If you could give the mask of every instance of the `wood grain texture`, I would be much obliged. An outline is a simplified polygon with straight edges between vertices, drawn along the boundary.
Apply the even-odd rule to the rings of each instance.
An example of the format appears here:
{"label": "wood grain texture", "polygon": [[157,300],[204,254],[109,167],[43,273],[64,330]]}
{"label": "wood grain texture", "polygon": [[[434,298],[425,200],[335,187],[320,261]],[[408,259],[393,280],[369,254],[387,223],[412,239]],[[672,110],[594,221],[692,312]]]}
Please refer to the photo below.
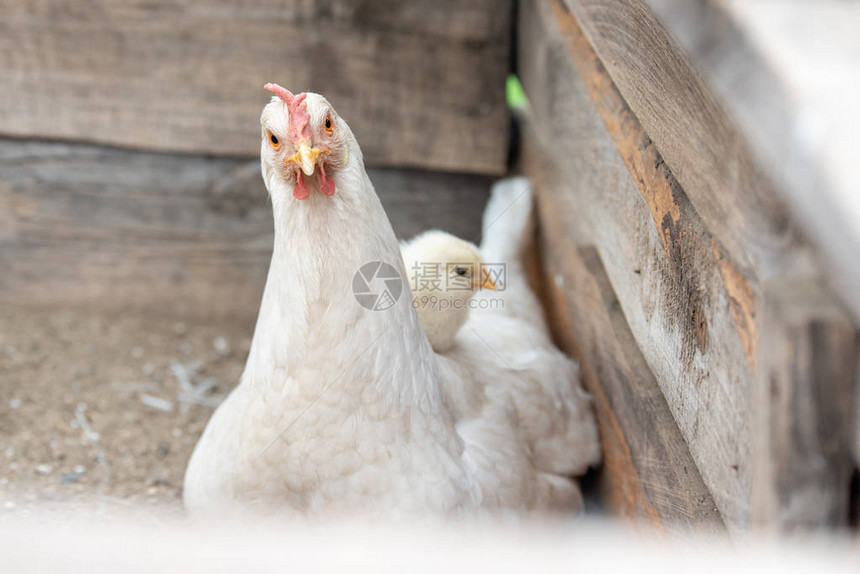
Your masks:
{"label": "wood grain texture", "polygon": [[745,529],[749,517],[750,475],[749,394],[756,338],[746,317],[755,316],[758,297],[755,286],[709,232],[656,149],[612,83],[573,17],[557,0],[532,0],[524,5],[521,31],[520,72],[531,103],[531,122],[541,152],[553,161],[566,185],[553,205],[581,243],[595,245],[636,341],[656,379],[701,474],[729,529]]}
{"label": "wood grain texture", "polygon": [[[784,530],[840,526],[847,515],[857,354],[855,329],[811,266],[786,267],[778,277],[772,261],[805,258],[811,250],[793,230],[790,251],[781,243],[758,243],[759,255],[739,254],[722,242],[726,228],[713,229],[682,185],[619,88],[565,0],[532,0],[534,16],[520,22],[525,39],[520,48],[522,79],[532,102],[530,120],[542,161],[530,165],[530,176],[539,181],[556,168],[560,183],[553,188],[551,213],[576,229],[567,240],[594,246],[635,340],[662,391],[704,481],[730,530],[745,531],[753,518],[755,525]],[[558,241],[564,230],[556,226],[548,242]],[[791,285],[804,285],[801,291],[782,292]],[[556,262],[562,270],[573,264],[566,260]]]}
{"label": "wood grain texture", "polygon": [[[84,306],[127,312],[139,311],[179,316],[253,318],[257,312],[271,253],[273,217],[257,163],[231,159],[153,154],[90,146],[0,140],[0,281],[0,305],[39,306],[43,307]],[[477,237],[490,183],[489,178],[413,171],[376,169],[369,172],[398,235],[405,239],[429,227],[441,227],[464,237]]]}
{"label": "wood grain texture", "polygon": [[855,4],[830,0],[811,3],[771,3],[713,0],[646,0],[664,27],[673,35],[741,131],[761,166],[778,186],[775,190],[785,197],[789,210],[824,257],[820,259],[829,281],[852,313],[856,322],[860,322],[860,300],[856,286],[860,281],[860,270],[855,253],[860,240],[857,222],[859,208],[854,200],[860,180],[855,165],[855,141],[860,119],[855,103],[859,97],[860,77],[855,64],[860,53],[860,43],[856,39],[856,23],[860,10]]}
{"label": "wood grain texture", "polygon": [[682,51],[666,32],[643,0],[563,0],[582,27],[620,93],[653,141],[705,224],[736,262],[747,271],[767,276],[788,271],[814,273],[814,268],[800,230],[792,219],[786,202],[776,189],[770,176],[756,161],[756,155]]}
{"label": "wood grain texture", "polygon": [[761,319],[760,369],[755,390],[753,520],[758,527],[780,531],[796,531],[848,526],[851,477],[855,467],[852,454],[856,414],[854,410],[857,375],[857,338],[854,326],[830,301],[830,296],[813,283],[784,280],[772,282],[765,286],[765,305]]}
{"label": "wood grain texture", "polygon": [[173,0],[151,4],[134,0],[36,3],[0,0],[0,71],[5,83],[0,95],[0,135],[50,139],[70,139],[154,150],[252,156],[258,152],[259,112],[270,95],[262,90],[263,83],[274,80],[296,91],[314,91],[325,94],[355,131],[369,164],[497,174],[505,170],[509,125],[503,87],[508,70],[512,0],[425,1],[269,0],[252,5],[234,0],[212,3],[201,0]]}
{"label": "wood grain texture", "polygon": [[526,167],[533,175],[539,214],[539,251],[542,256],[543,280],[537,283],[543,290],[549,318],[557,344],[579,361],[584,384],[593,397],[604,453],[599,481],[603,504],[614,514],[642,521],[660,530],[675,531],[723,531],[725,527],[711,495],[701,477],[656,380],[635,341],[595,248],[577,246],[571,239],[564,201],[565,183],[556,179],[552,165],[528,147]]}

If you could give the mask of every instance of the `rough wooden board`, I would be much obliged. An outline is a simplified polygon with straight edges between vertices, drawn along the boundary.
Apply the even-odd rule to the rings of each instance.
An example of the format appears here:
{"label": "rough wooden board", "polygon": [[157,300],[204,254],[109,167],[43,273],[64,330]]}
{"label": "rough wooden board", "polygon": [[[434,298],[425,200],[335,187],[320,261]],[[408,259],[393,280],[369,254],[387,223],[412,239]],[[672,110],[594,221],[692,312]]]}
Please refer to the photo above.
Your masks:
{"label": "rough wooden board", "polygon": [[769,176],[757,163],[753,151],[677,45],[666,33],[643,0],[564,0],[581,25],[621,94],[654,142],[704,222],[740,267],[766,276],[788,270],[810,274],[815,272],[800,231],[791,218],[784,198],[779,195]]}
{"label": "rough wooden board", "polygon": [[603,465],[599,479],[604,504],[612,513],[643,521],[656,528],[674,531],[723,531],[724,525],[711,495],[701,477],[656,380],[637,346],[595,249],[591,247],[577,247],[570,239],[569,226],[558,203],[565,192],[564,185],[553,179],[553,168],[529,149],[527,170],[533,174],[539,212],[539,241],[542,257],[544,298],[557,343],[578,360],[586,389],[592,394],[603,446]]}
{"label": "rough wooden board", "polygon": [[[856,253],[860,231],[858,222],[857,179],[855,142],[858,126],[857,98],[860,91],[860,75],[856,63],[860,48],[856,33],[860,9],[857,4],[830,0],[807,2],[712,0],[646,0],[666,28],[672,33],[748,140],[756,156],[786,198],[792,214],[825,257],[821,258],[828,280],[856,321],[860,321],[860,301],[856,287],[860,279]],[[827,517],[831,523],[839,522],[833,512],[834,495],[822,495],[814,509],[798,504],[790,511],[771,496],[788,496],[784,491],[772,490],[760,514],[786,526],[797,525],[801,515],[808,518],[806,526],[820,525]],[[778,323],[790,332],[762,334],[765,341],[783,341],[786,346],[810,345],[812,316],[800,322]],[[855,433],[855,450],[860,454],[860,425]],[[823,475],[817,475],[818,483],[810,480],[812,488],[822,488]],[[811,423],[807,421],[797,432],[809,434]],[[826,379],[819,384],[826,387],[834,382]],[[860,424],[860,406],[854,412]],[[774,461],[787,466],[788,460]],[[773,303],[767,304],[773,316]],[[776,365],[784,371],[789,365]]]}
{"label": "rough wooden board", "polygon": [[[257,163],[230,159],[166,155],[89,146],[0,140],[0,305],[70,306],[89,305],[103,309],[152,312],[191,317],[253,317],[257,311],[271,253],[272,227],[271,210]],[[407,238],[429,227],[442,227],[467,238],[477,235],[490,184],[489,178],[400,170],[371,170],[370,174],[399,236]]]}
{"label": "rough wooden board", "polygon": [[856,65],[860,50],[856,32],[860,11],[857,3],[829,0],[810,2],[711,0],[646,0],[666,28],[673,34],[743,133],[766,172],[779,186],[776,190],[785,196],[791,212],[823,254],[830,281],[853,313],[856,322],[860,322],[860,301],[856,287],[860,279],[860,268],[854,255],[860,242],[860,206],[856,191],[860,182],[856,168],[856,134],[860,124],[856,103],[860,95],[860,73]]}
{"label": "rough wooden board", "polygon": [[598,250],[635,339],[662,390],[700,472],[730,529],[745,529],[748,519],[750,484],[749,394],[757,339],[753,322],[758,300],[755,286],[708,230],[614,86],[571,15],[557,0],[533,0],[525,5],[521,23],[520,72],[531,103],[533,128],[542,151],[557,165],[568,186],[555,205],[578,235],[587,235]]}
{"label": "rough wooden board", "polygon": [[[777,294],[763,293],[759,280],[774,271],[761,271],[761,262],[750,272],[739,265],[706,226],[614,83],[573,15],[560,0],[539,4],[545,22],[559,27],[567,50],[567,62],[558,49],[547,48],[537,56],[524,49],[529,66],[522,66],[526,90],[532,98],[532,120],[541,143],[541,153],[554,160],[570,185],[554,206],[571,221],[590,219],[590,241],[597,247],[640,349],[651,367],[705,480],[730,529],[744,529],[748,520],[751,478],[763,465],[773,465],[775,479],[757,482],[757,502],[765,500],[764,522],[776,528],[837,526],[846,508],[851,416],[843,412],[852,405],[856,354],[854,330],[818,280],[802,277],[803,272],[772,279],[782,285],[802,282],[813,287],[816,297],[798,298],[789,306]],[[757,395],[755,405],[746,394],[761,388],[774,369],[790,373],[783,387],[812,401],[822,412],[767,402],[770,397]],[[837,446],[786,447],[785,436],[813,442],[825,436],[817,428],[822,413],[833,413]],[[816,310],[802,322],[767,321],[763,328],[761,310],[776,306],[786,317],[804,309]],[[716,460],[726,452],[740,454],[741,464],[729,465],[738,476],[733,480]],[[805,457],[816,449],[838,469],[814,473],[817,464]],[[810,347],[812,360],[804,362],[785,350],[793,345]],[[754,459],[750,456],[753,436],[746,425],[755,424],[755,438],[767,444]],[[617,167],[600,165],[613,160],[625,166],[633,182],[619,180]],[[645,201],[647,215],[630,201],[631,189]],[[581,83],[564,75],[565,64],[578,70]],[[822,306],[829,310],[824,321],[816,314]],[[698,437],[704,425],[712,430],[710,436]],[[727,491],[739,488],[736,499],[726,498]],[[651,236],[645,230],[651,218]],[[680,350],[680,361],[671,356]]]}
{"label": "rough wooden board", "polygon": [[760,527],[780,531],[806,530],[848,526],[850,483],[855,466],[852,455],[858,344],[854,326],[817,286],[808,282],[785,280],[772,282],[765,286],[765,304],[761,320],[760,368],[755,391],[754,412],[754,445],[753,522]]}
{"label": "rough wooden board", "polygon": [[261,89],[264,82],[276,81],[294,90],[323,92],[356,132],[368,163],[389,166],[409,166],[477,173],[502,173],[505,168],[509,126],[503,87],[508,70],[512,0],[415,1],[269,0],[251,5],[233,0],[213,4],[200,0],[172,0],[166,3],[62,0],[49,5],[0,0],[0,71],[5,83],[0,95],[0,135],[88,141],[156,150],[252,156],[259,150],[259,112],[269,95]]}

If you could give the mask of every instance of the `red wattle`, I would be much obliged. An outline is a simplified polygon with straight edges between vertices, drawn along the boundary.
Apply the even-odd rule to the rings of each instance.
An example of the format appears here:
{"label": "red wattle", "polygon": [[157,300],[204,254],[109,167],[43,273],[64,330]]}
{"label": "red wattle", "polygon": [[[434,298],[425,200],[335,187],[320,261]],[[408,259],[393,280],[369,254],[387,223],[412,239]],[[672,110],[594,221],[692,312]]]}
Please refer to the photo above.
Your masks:
{"label": "red wattle", "polygon": [[295,188],[293,193],[295,198],[301,200],[306,199],[309,195],[308,190],[303,180],[302,173],[297,171],[297,180]]}
{"label": "red wattle", "polygon": [[320,190],[324,195],[329,196],[333,196],[335,192],[335,185],[333,181],[326,176],[323,166],[319,164],[319,184]]}

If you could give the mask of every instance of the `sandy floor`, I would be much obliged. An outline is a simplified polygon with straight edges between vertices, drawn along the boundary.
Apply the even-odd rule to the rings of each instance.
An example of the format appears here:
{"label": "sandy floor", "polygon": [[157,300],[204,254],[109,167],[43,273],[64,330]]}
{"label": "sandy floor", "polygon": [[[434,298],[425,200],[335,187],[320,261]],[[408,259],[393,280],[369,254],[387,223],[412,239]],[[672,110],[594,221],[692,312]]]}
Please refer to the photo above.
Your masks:
{"label": "sandy floor", "polygon": [[82,312],[39,313],[0,310],[0,513],[27,512],[35,506],[72,507],[83,502],[104,509],[181,512],[180,499],[185,464],[214,407],[238,381],[250,343],[253,325],[185,323],[167,319],[95,315]]}

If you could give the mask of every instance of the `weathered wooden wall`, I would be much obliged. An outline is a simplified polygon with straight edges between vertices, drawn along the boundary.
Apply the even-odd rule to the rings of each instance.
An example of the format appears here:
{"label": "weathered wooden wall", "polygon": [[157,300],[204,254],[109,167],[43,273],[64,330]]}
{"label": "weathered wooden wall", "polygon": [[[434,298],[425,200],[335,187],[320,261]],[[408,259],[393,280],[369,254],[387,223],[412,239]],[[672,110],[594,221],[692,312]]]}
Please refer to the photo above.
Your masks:
{"label": "weathered wooden wall", "polygon": [[[258,161],[135,152],[94,146],[0,140],[0,305],[56,307],[78,306],[194,317],[253,317],[257,310],[271,255],[272,216]],[[413,171],[373,169],[370,174],[399,236],[406,238],[430,227],[442,227],[464,237],[476,237],[491,181],[487,177]]]}
{"label": "weathered wooden wall", "polygon": [[[585,318],[606,313],[581,282],[559,286],[553,315],[563,316],[583,308],[566,329],[575,355],[593,373],[596,397],[625,389],[635,409],[655,414],[666,408],[679,433],[659,435],[657,449],[692,459],[702,481],[687,475],[680,484],[674,468],[647,463],[647,447],[634,438],[654,431],[613,403],[596,401],[607,443],[607,467],[616,459],[609,450],[614,440],[634,463],[606,478],[610,490],[633,493],[619,502],[621,510],[663,522],[688,523],[708,516],[691,512],[698,493],[714,502],[729,529],[743,531],[752,523],[783,528],[834,526],[847,521],[847,492],[850,475],[846,445],[850,445],[851,417],[846,413],[823,441],[818,429],[822,414],[835,412],[832,400],[851,405],[857,378],[848,358],[857,353],[853,326],[827,293],[826,280],[813,249],[789,207],[789,199],[756,161],[756,154],[679,47],[642,0],[528,0],[520,8],[519,71],[530,100],[531,156],[525,167],[538,188],[546,245],[571,244],[566,252],[548,248],[544,255],[548,278],[583,275],[583,259],[606,272],[602,287],[613,291],[635,344],[666,403],[644,400],[643,387],[618,376],[618,357],[591,352],[589,338],[598,336]],[[788,321],[773,319],[776,305],[771,283],[808,284],[805,294],[825,301],[830,312]],[[641,486],[674,483],[685,505],[667,504],[667,495]],[[775,372],[781,373],[782,386],[793,398],[779,404],[767,393]],[[810,473],[808,465],[842,460],[838,470]],[[785,437],[807,437],[803,447],[784,448]],[[792,345],[811,350],[803,360],[792,360]],[[791,305],[822,309],[822,303],[807,299]],[[798,396],[813,403],[805,410],[797,408]],[[836,364],[824,369],[822,357],[832,357]],[[773,352],[774,341],[790,341]]]}
{"label": "weathered wooden wall", "polygon": [[856,33],[860,19],[860,4],[835,0],[808,2],[752,2],[745,0],[646,0],[661,22],[677,40],[690,60],[707,79],[709,85],[748,142],[753,157],[778,186],[793,217],[802,224],[831,283],[856,320],[860,322],[860,294],[855,286],[860,282],[860,266],[856,265],[855,251],[850,246],[860,243],[860,203],[856,202],[860,173],[855,169],[860,113],[856,104],[860,91],[860,42]]}
{"label": "weathered wooden wall", "polygon": [[827,293],[821,292],[820,286],[807,280],[780,280],[764,284],[764,305],[758,320],[761,330],[758,363],[758,375],[753,396],[754,473],[752,520],[759,527],[793,530],[826,525],[845,525],[850,499],[849,486],[854,469],[852,432],[856,406],[852,398],[856,392],[858,347],[855,327]]}
{"label": "weathered wooden wall", "polygon": [[151,3],[122,0],[27,2],[0,0],[0,136],[97,142],[153,150],[252,156],[259,152],[259,111],[270,95],[262,90],[263,83],[274,80],[296,91],[324,92],[355,131],[369,164],[497,174],[504,172],[509,128],[503,85],[508,72],[512,0],[421,1],[269,0],[262,2],[179,0]]}
{"label": "weathered wooden wall", "polygon": [[544,279],[535,283],[542,292],[557,345],[579,360],[584,385],[593,397],[603,448],[603,463],[599,473],[599,491],[606,508],[616,514],[640,520],[660,530],[703,531],[720,531],[725,528],[711,494],[705,485],[657,381],[638,347],[610,283],[598,251],[592,246],[581,244],[571,215],[576,209],[576,196],[569,195],[564,174],[528,142],[525,151],[525,166],[533,176],[539,211],[538,249]]}

